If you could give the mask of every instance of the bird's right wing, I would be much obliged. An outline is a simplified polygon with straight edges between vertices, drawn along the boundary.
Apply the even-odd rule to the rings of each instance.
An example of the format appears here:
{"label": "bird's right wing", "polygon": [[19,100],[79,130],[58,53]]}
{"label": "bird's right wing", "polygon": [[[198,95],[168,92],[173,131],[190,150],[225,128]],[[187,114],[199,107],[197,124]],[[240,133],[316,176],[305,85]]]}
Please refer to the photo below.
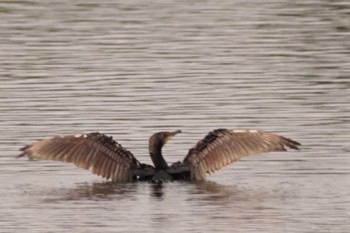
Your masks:
{"label": "bird's right wing", "polygon": [[143,164],[138,161],[131,152],[127,150],[114,140],[112,138],[100,133],[91,133],[86,135],[65,136],[61,137],[59,136],[34,143],[26,146],[21,149],[22,153],[18,157],[28,156],[29,158],[33,158],[41,160],[53,160],[74,163],[76,166],[87,169],[92,168],[93,173],[114,181],[129,181],[134,180],[135,172],[142,168]]}
{"label": "bird's right wing", "polygon": [[225,166],[226,166],[240,159],[244,156],[248,156],[265,152],[278,151],[286,151],[286,147],[294,149],[298,149],[297,147],[299,143],[290,139],[268,132],[260,130],[236,130],[218,129],[211,132],[203,139],[198,142],[193,148],[189,150],[188,154],[182,163],[189,166],[191,171],[191,180],[204,180],[206,173],[214,172]]}

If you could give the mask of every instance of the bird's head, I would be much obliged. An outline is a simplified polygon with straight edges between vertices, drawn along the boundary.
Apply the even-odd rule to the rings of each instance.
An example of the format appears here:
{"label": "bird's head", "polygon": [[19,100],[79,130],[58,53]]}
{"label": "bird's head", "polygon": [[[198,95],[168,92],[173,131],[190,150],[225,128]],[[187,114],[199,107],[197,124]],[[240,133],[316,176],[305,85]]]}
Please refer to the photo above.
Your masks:
{"label": "bird's head", "polygon": [[152,145],[156,145],[161,147],[165,144],[173,137],[179,133],[181,133],[181,130],[175,130],[177,131],[165,132],[159,132],[152,135],[149,140],[149,144]]}

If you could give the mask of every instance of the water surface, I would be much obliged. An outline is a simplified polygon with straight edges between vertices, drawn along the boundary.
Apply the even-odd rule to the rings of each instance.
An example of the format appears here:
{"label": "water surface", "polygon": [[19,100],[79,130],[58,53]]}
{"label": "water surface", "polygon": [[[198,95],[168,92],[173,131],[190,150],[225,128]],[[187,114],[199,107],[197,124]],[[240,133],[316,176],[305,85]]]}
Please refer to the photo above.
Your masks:
{"label": "water surface", "polygon": [[[123,3],[109,0],[97,1],[0,1],[0,8],[0,194],[1,232],[242,232],[323,232],[344,233],[350,231],[350,174],[349,170],[350,94],[350,43],[350,5],[346,0],[328,1],[203,1],[199,3],[182,1],[129,1]],[[45,161],[15,160],[19,147],[50,136],[99,131],[113,136],[117,141],[130,150],[143,162],[151,163],[147,150],[147,138],[156,131],[181,129],[184,133],[175,137],[163,150],[168,162],[180,161],[192,146],[212,129],[221,128],[236,128],[265,129],[300,141],[303,145],[300,152],[273,153],[247,158],[212,175],[203,183],[169,183],[159,186],[147,183],[113,184],[69,164]]]}

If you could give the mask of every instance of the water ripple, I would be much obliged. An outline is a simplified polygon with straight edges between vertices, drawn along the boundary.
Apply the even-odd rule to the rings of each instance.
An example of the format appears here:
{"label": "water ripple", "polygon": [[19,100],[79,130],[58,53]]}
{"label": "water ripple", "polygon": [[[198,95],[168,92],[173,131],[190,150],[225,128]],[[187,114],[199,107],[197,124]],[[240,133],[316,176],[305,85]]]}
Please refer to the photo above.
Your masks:
{"label": "water ripple", "polygon": [[[350,161],[349,156],[350,105],[349,4],[346,0],[328,1],[309,0],[305,1],[202,1],[198,3],[182,1],[138,1],[118,2],[109,0],[93,1],[32,0],[28,1],[1,1],[0,6],[0,49],[2,57],[0,61],[0,161],[1,229],[5,232],[143,232],[211,232],[215,231],[226,232],[349,232]],[[14,160],[19,148],[38,139],[59,135],[98,131],[113,135],[116,140],[129,149],[143,162],[151,163],[147,150],[147,139],[154,131],[182,129],[184,133],[176,137],[164,148],[168,162],[180,161],[190,148],[209,131],[218,127],[227,128],[259,128],[282,134],[301,142],[303,146],[301,152],[274,153],[243,160],[209,177],[207,182],[198,184],[172,183],[159,187],[151,184],[112,184],[72,165],[42,161]]]}

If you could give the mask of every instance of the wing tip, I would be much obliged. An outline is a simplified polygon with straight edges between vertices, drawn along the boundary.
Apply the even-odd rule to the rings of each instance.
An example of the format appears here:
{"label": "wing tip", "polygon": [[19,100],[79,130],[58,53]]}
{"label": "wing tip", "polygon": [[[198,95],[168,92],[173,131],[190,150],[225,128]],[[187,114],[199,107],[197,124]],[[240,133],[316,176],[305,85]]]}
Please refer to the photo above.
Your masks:
{"label": "wing tip", "polygon": [[290,149],[299,150],[300,150],[299,146],[302,146],[302,144],[294,140],[288,138],[284,138],[283,136],[283,138],[285,142],[285,146],[289,147]]}
{"label": "wing tip", "polygon": [[17,158],[24,157],[29,155],[28,150],[32,145],[27,145],[23,147],[18,150],[22,152],[14,158]]}
{"label": "wing tip", "polygon": [[16,159],[19,158],[23,157],[27,154],[24,153],[22,153],[20,154],[15,157]]}

